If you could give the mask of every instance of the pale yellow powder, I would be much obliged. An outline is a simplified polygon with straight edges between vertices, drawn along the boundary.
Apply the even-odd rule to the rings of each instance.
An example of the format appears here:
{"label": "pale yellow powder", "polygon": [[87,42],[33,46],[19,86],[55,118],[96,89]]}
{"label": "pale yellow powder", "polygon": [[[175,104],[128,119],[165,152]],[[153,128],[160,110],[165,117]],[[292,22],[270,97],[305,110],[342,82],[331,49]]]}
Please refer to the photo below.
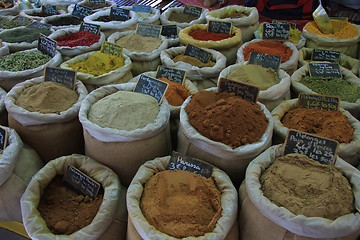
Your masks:
{"label": "pale yellow powder", "polygon": [[146,37],[136,34],[129,34],[119,39],[116,43],[117,44],[131,52],[143,52],[150,53],[155,50],[159,48],[162,42],[162,40],[158,38]]}

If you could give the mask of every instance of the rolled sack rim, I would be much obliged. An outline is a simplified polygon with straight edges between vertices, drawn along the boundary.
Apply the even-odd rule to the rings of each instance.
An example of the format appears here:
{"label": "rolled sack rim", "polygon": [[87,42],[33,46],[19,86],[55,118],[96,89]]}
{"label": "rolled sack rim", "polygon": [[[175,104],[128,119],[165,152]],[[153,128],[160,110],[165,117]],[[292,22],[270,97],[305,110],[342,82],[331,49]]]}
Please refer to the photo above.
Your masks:
{"label": "rolled sack rim", "polygon": [[[160,10],[152,7],[151,6],[150,13],[154,15],[153,16],[141,18],[139,16],[138,19],[137,23],[139,23],[150,24],[155,22],[159,20],[161,15]],[[121,8],[125,9],[132,10],[133,7],[131,6],[122,6]]]}
{"label": "rolled sack rim", "polygon": [[164,11],[160,16],[160,19],[161,25],[176,25],[182,29],[183,29],[194,24],[196,24],[205,23],[206,21],[205,14],[210,11],[206,8],[203,8],[203,10],[199,18],[192,21],[188,23],[184,22],[180,23],[181,22],[171,21],[170,22],[169,18],[172,12],[182,13],[184,9],[184,7],[172,7],[174,8],[169,8]]}
{"label": "rolled sack rim", "polygon": [[[245,27],[258,23],[259,19],[259,16],[258,11],[256,7],[248,7],[237,5],[230,5],[232,6],[227,6],[220,9],[213,10],[206,13],[205,17],[207,21],[207,22],[212,21],[222,21],[231,22],[235,27],[242,26],[240,27]],[[233,12],[244,13],[250,13],[248,16],[239,18],[220,18],[227,10],[232,9],[236,10]]]}

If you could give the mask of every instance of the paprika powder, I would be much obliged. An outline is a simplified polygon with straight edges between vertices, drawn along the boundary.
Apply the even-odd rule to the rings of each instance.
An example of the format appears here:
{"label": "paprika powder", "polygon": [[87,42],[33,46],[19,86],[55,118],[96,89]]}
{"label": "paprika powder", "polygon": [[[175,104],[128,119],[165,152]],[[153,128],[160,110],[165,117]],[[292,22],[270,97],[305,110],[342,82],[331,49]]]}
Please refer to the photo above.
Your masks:
{"label": "paprika powder", "polygon": [[181,106],[182,104],[186,99],[186,98],[190,96],[190,94],[186,89],[184,85],[174,82],[171,81],[164,77],[161,77],[159,80],[166,82],[169,84],[168,88],[165,94],[165,98],[166,98],[170,106]]}
{"label": "paprika powder", "polygon": [[284,44],[278,42],[270,41],[258,41],[260,42],[255,42],[248,44],[245,48],[244,46],[243,52],[245,61],[248,61],[250,57],[251,52],[254,52],[264,54],[272,55],[282,57],[281,62],[282,63],[283,63],[289,60],[289,59],[293,53],[293,52],[289,47]]}
{"label": "paprika powder", "polygon": [[205,30],[201,30],[195,30],[188,35],[197,40],[204,41],[218,41],[229,38],[233,37],[234,35],[229,34],[225,33],[221,33],[209,32]]}
{"label": "paprika powder", "polygon": [[70,47],[83,46],[90,46],[99,41],[100,37],[100,35],[87,31],[79,31],[81,32],[71,33],[66,35],[55,39],[57,43],[58,46],[66,46]]}

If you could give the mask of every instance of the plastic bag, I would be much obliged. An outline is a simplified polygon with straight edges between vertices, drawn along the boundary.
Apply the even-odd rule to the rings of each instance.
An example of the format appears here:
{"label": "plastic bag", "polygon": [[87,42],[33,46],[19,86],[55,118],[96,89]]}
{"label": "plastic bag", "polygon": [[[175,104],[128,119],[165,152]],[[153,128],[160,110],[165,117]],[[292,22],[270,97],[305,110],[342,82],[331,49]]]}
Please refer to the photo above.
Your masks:
{"label": "plastic bag", "polygon": [[160,19],[161,25],[176,25],[182,29],[190,26],[196,24],[201,24],[206,22],[205,16],[206,14],[209,10],[204,8],[199,18],[192,21],[188,23],[186,22],[181,23],[173,21],[170,21],[169,18],[173,12],[180,13],[181,13],[184,11],[184,7],[176,7],[174,8],[169,8],[164,11],[160,16]]}

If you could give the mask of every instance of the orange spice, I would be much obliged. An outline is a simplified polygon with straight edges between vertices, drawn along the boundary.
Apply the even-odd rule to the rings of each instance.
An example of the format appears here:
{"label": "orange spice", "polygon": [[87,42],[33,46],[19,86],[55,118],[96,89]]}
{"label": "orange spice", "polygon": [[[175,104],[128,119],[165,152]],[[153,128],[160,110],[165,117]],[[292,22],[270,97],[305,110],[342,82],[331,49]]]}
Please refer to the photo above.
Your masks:
{"label": "orange spice", "polygon": [[251,52],[253,52],[271,55],[278,56],[282,57],[281,63],[283,63],[288,60],[291,56],[293,52],[289,47],[284,44],[278,42],[270,41],[258,41],[260,42],[255,42],[248,44],[245,48],[244,46],[243,52],[245,61],[248,61],[250,57]]}
{"label": "orange spice", "polygon": [[186,90],[185,86],[178,83],[173,82],[164,77],[163,77],[158,80],[160,80],[168,83],[169,85],[168,89],[165,94],[165,98],[166,98],[170,106],[181,106],[185,99],[190,96],[190,93]]}

